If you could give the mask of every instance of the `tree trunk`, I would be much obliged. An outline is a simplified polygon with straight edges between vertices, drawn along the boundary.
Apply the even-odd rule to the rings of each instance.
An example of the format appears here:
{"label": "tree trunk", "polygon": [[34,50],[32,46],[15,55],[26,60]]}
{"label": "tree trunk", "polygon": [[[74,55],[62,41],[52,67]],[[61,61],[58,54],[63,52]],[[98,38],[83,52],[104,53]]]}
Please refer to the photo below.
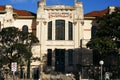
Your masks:
{"label": "tree trunk", "polygon": [[27,79],[30,79],[30,58],[28,59],[27,68]]}

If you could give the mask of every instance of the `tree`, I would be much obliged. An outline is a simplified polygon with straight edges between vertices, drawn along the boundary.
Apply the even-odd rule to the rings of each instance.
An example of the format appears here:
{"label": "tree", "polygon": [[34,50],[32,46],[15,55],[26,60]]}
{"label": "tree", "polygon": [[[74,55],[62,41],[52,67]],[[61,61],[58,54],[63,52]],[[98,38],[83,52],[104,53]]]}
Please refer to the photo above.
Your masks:
{"label": "tree", "polygon": [[[0,56],[0,63],[1,61],[3,65],[9,65],[10,68],[11,66],[10,67],[12,61],[13,62],[17,62],[19,66],[20,65],[22,64],[26,64],[28,65],[27,70],[28,68],[27,72],[28,70],[28,78],[29,78],[30,62],[30,60],[32,56],[31,48],[32,44],[37,43],[38,41],[38,40],[32,33],[20,31],[18,28],[14,27],[6,27],[8,28],[3,28],[0,32],[0,51],[1,49]],[[28,63],[25,63],[26,62]]]}
{"label": "tree", "polygon": [[[99,17],[98,16],[95,20],[97,24],[97,30],[96,30],[93,38],[87,43],[87,47],[88,47],[93,50],[93,62],[94,66],[97,66],[95,67],[99,66],[99,62],[100,60],[104,60],[104,72],[108,71],[112,73],[113,74],[112,78],[120,78],[119,73],[120,75],[120,68],[118,67],[120,63],[119,64],[120,57],[119,52],[120,54],[120,10],[115,9],[117,10],[116,11],[111,13],[112,14],[107,14],[103,16]],[[98,74],[99,71],[96,70],[97,71],[93,73],[95,74]]]}
{"label": "tree", "polygon": [[87,47],[91,48],[92,49],[94,50],[92,51],[97,53],[95,54],[101,55],[100,59],[104,59],[105,58],[109,55],[115,55],[119,52],[120,44],[120,10],[116,9],[116,11],[111,13],[112,14],[107,14],[101,17],[97,17],[96,19],[97,27],[97,31],[96,29],[95,34],[94,38],[93,38],[87,43]]}
{"label": "tree", "polygon": [[120,46],[120,10],[117,9],[116,11],[110,14],[107,14],[101,17],[97,17],[96,20],[97,25],[96,29],[97,28],[94,35],[95,35],[94,38],[93,38],[87,43],[87,47],[91,48],[92,49],[93,49],[94,54],[96,54],[101,55],[100,59],[104,59],[105,58],[109,55],[118,55]]}

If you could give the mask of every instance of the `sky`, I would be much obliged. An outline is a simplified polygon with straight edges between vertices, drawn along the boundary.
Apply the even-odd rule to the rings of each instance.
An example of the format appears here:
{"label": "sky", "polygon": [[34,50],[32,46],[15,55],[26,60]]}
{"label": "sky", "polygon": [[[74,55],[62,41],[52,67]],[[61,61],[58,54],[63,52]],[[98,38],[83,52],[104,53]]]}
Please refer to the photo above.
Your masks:
{"label": "sky", "polygon": [[[120,6],[120,0],[76,0],[83,3],[84,14],[94,11],[102,10],[107,8],[109,6]],[[41,0],[0,0],[0,5],[3,5],[10,4],[16,9],[22,10],[26,10],[36,13],[37,11],[37,2]],[[74,6],[74,0],[46,0],[47,7],[48,6],[60,4],[66,5],[69,6]]]}

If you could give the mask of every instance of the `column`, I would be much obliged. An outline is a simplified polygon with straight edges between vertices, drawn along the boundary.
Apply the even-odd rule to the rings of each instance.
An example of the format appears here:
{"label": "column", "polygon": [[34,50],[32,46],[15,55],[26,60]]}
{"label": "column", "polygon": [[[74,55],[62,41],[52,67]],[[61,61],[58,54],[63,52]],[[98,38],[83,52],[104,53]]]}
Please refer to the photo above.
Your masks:
{"label": "column", "polygon": [[52,40],[55,40],[55,21],[56,20],[52,21]]}
{"label": "column", "polygon": [[68,40],[68,21],[66,19],[65,24],[65,40]]}

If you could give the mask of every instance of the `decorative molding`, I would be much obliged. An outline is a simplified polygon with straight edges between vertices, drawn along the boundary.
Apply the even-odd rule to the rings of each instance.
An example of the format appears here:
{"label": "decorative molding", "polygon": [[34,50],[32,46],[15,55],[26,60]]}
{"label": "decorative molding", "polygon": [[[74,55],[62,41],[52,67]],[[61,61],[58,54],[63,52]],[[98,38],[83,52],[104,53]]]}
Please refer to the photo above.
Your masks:
{"label": "decorative molding", "polygon": [[72,23],[75,25],[78,23],[76,21]]}
{"label": "decorative molding", "polygon": [[84,25],[84,21],[82,19],[81,23],[82,27]]}
{"label": "decorative molding", "polygon": [[43,21],[43,23],[45,26],[47,22],[45,21]]}
{"label": "decorative molding", "polygon": [[36,25],[39,25],[39,21],[36,21]]}

